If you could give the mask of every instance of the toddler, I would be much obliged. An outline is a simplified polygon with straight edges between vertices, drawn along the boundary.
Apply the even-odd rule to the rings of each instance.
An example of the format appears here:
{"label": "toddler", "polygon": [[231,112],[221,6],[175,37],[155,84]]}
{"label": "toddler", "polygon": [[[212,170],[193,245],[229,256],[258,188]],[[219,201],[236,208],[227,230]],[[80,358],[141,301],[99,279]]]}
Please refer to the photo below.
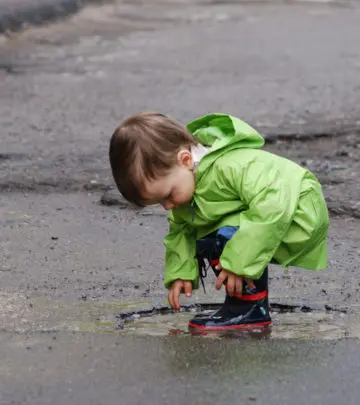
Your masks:
{"label": "toddler", "polygon": [[169,290],[168,301],[175,310],[180,308],[179,298],[182,292],[189,297],[206,275],[208,268],[212,268],[217,276],[216,289],[225,285],[226,292],[225,302],[218,311],[210,314],[198,314],[189,323],[189,327],[201,331],[219,331],[249,327],[265,327],[271,323],[268,299],[268,263],[275,263],[284,266],[296,266],[312,270],[323,270],[327,264],[327,253],[326,248],[329,217],[321,186],[314,175],[294,162],[263,150],[264,140],[256,130],[236,117],[224,114],[209,114],[190,122],[186,127],[161,113],[151,112],[142,112],[129,117],[120,124],[111,138],[109,155],[113,175],[118,188],[125,199],[139,206],[161,204],[169,213],[169,231],[164,241],[166,249],[165,266],[165,286]]}

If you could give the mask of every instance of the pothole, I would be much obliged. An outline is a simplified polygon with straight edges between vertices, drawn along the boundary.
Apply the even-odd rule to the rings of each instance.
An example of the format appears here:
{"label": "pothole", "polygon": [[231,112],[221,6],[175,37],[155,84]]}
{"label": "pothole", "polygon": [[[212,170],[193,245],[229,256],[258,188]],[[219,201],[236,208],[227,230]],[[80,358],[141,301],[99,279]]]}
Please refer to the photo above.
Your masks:
{"label": "pothole", "polygon": [[[188,322],[196,313],[213,311],[219,308],[220,303],[196,303],[181,307],[181,312],[175,312],[167,305],[153,307],[149,301],[135,302],[103,301],[85,301],[65,302],[42,297],[28,297],[22,294],[0,294],[1,319],[0,332],[14,332],[18,334],[39,333],[87,333],[100,334],[137,335],[159,337],[171,335],[188,335]],[[272,303],[271,308],[272,326],[262,334],[255,330],[250,333],[227,333],[226,336],[267,338],[276,339],[335,340],[345,338],[360,338],[360,323],[359,308],[355,307],[348,313],[344,310],[321,306],[301,306]],[[220,338],[224,335],[213,335],[204,336],[206,337]]]}
{"label": "pothole", "polygon": [[[209,334],[208,337],[219,337],[228,336],[257,338],[286,339],[331,340],[336,340],[350,336],[348,315],[342,311],[331,310],[327,311],[315,310],[306,306],[294,306],[277,304],[273,304],[271,309],[272,323],[271,327],[264,330],[250,330],[232,331],[225,334]],[[153,308],[146,310],[119,313],[117,316],[118,322],[117,327],[122,333],[127,334],[159,336],[174,335],[184,335],[189,333],[187,325],[189,320],[198,312],[210,312],[219,308],[219,304],[200,304],[196,305],[183,306],[179,312],[175,312],[167,307]]]}

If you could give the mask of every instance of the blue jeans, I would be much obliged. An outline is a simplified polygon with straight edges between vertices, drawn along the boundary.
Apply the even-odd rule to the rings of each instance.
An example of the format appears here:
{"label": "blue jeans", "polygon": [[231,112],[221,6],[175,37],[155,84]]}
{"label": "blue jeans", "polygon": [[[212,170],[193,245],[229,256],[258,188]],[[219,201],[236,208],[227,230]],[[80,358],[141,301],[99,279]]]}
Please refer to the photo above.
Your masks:
{"label": "blue jeans", "polygon": [[[197,240],[196,250],[196,254],[198,262],[199,270],[199,276],[205,293],[205,285],[203,280],[207,275],[207,271],[210,266],[218,277],[219,271],[215,270],[215,266],[214,261],[217,261],[220,257],[224,247],[228,240],[232,239],[231,238],[238,229],[239,227],[225,226],[220,228],[213,233],[208,235],[201,239]],[[205,259],[208,259],[209,265],[206,264]]]}
{"label": "blue jeans", "polygon": [[[206,277],[209,266],[205,262],[206,258],[217,276],[220,271],[215,270],[213,261],[217,261],[219,259],[226,244],[237,231],[240,227],[229,226],[225,226],[220,228],[215,232],[197,240],[196,253],[199,266],[199,276],[204,289],[205,289],[203,278]],[[267,267],[259,280],[254,280],[257,289],[260,291],[267,289],[267,284],[268,270]]]}
{"label": "blue jeans", "polygon": [[239,228],[232,226],[225,226],[218,229],[217,231],[198,240],[197,241],[197,257],[202,259],[206,258],[210,261],[219,259],[225,245]]}

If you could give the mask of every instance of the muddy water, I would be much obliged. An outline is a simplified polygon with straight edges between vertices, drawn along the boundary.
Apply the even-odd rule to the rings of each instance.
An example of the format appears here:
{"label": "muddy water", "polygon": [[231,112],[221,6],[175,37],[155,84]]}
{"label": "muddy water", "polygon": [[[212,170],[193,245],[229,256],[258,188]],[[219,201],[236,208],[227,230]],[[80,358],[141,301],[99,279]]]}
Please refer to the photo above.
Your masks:
{"label": "muddy water", "polygon": [[[226,336],[235,336],[247,338],[258,337],[263,337],[275,339],[297,339],[320,340],[331,340],[344,338],[349,336],[348,319],[348,315],[341,313],[320,312],[315,311],[311,312],[300,312],[288,313],[272,312],[273,323],[270,329],[263,331],[227,333]],[[187,323],[195,314],[186,311],[174,314],[156,315],[142,318],[141,317],[125,323],[122,333],[127,334],[162,336],[173,334],[188,334]],[[221,338],[226,335],[217,335],[212,334],[205,336],[211,338]]]}
{"label": "muddy water", "polygon": [[[118,301],[91,301],[69,302],[55,301],[41,297],[29,298],[20,294],[7,294],[0,297],[2,320],[1,329],[14,331],[18,333],[39,332],[59,332],[109,334],[151,336],[184,335],[188,334],[187,323],[200,308],[185,308],[178,313],[166,310],[161,314],[156,311],[151,315],[141,315],[146,308],[150,308],[151,303],[145,301],[141,302],[125,303]],[[296,310],[292,312],[280,312],[275,308],[272,312],[273,323],[270,329],[265,332],[266,338],[277,339],[335,340],[347,337],[360,338],[360,322],[355,315],[338,312],[314,310],[307,312]],[[258,332],[253,334],[246,333],[236,334],[240,337],[261,337]],[[125,320],[121,319],[121,314],[129,314],[133,314]],[[220,335],[209,335],[210,338],[221,338]]]}

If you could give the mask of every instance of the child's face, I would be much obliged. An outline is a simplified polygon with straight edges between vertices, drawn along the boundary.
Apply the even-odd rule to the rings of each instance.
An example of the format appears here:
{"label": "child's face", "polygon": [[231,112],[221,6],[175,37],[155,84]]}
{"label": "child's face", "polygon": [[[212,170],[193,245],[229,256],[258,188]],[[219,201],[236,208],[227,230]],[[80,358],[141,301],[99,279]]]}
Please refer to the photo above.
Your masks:
{"label": "child's face", "polygon": [[193,196],[195,188],[195,180],[193,170],[194,167],[191,154],[188,150],[180,150],[178,154],[177,164],[165,175],[154,180],[150,181],[145,184],[145,192],[142,194],[146,205],[160,204],[167,210],[173,209],[180,205],[190,202]]}

